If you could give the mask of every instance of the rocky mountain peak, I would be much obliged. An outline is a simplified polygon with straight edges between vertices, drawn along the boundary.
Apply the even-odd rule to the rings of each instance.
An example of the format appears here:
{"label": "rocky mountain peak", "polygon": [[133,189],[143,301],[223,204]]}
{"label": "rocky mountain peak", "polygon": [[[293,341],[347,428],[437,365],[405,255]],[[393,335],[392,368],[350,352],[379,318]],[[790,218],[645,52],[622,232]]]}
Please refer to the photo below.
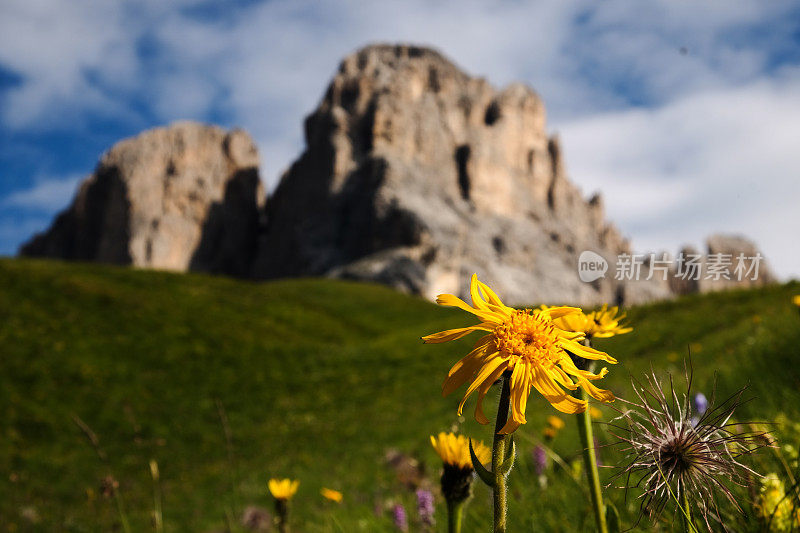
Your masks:
{"label": "rocky mountain peak", "polygon": [[[603,198],[597,193],[587,199],[569,177],[559,137],[548,133],[544,103],[532,89],[517,82],[499,90],[482,78],[467,74],[436,50],[416,46],[383,44],[366,47],[344,58],[317,108],[305,120],[306,149],[285,173],[266,203],[258,176],[258,151],[246,132],[187,122],[151,130],[116,144],[102,158],[95,172],[83,182],[71,206],[43,233],[21,248],[22,254],[127,264],[150,268],[209,271],[249,277],[330,276],[378,282],[431,298],[441,292],[463,294],[474,271],[513,304],[639,302],[692,292],[762,284],[774,279],[765,264],[757,281],[730,279],[733,272],[751,269],[753,262],[731,264],[725,276],[713,260],[757,255],[755,244],[737,237],[715,236],[708,241],[708,254],[689,264],[684,253],[674,263],[647,254],[632,254],[628,242],[605,217]],[[619,258],[634,262],[641,281],[614,274]],[[586,251],[588,268],[605,267],[604,275],[579,277],[579,259]],[[703,275],[695,279],[677,276],[688,265]],[[651,276],[657,270],[670,272],[670,279]]]}
{"label": "rocky mountain peak", "polygon": [[255,251],[264,196],[258,173],[259,159],[258,152],[250,136],[242,130],[225,131],[221,128],[193,122],[179,122],[167,127],[154,129],[117,143],[103,155],[94,173],[82,183],[70,207],[56,218],[49,231],[36,236],[21,248],[22,255],[58,257],[75,260],[107,262],[152,268],[183,271],[190,269],[239,275],[247,275]]}
{"label": "rocky mountain peak", "polygon": [[564,299],[581,302],[615,297],[615,283],[579,284],[574,271],[578,252],[589,247],[612,254],[628,249],[625,240],[605,219],[600,197],[588,201],[567,176],[558,137],[547,136],[545,107],[536,93],[524,84],[513,84],[499,91],[482,78],[469,76],[435,50],[404,45],[378,45],[365,48],[345,58],[317,110],[306,119],[306,151],[284,176],[268,204],[268,232],[255,272],[264,278],[299,273],[380,280],[410,291],[426,294],[441,290],[457,290],[470,272],[477,271],[521,301]]}

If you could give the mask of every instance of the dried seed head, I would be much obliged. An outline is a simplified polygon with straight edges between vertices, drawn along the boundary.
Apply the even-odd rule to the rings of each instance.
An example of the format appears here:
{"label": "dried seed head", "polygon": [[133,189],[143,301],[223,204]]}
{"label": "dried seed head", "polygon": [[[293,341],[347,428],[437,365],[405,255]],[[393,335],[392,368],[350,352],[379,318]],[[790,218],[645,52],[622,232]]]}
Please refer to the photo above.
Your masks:
{"label": "dried seed head", "polygon": [[656,519],[671,502],[682,501],[685,496],[692,507],[694,516],[700,516],[710,531],[712,521],[719,522],[718,495],[722,495],[741,511],[728,485],[732,483],[744,486],[750,475],[758,477],[757,473],[741,463],[740,459],[764,445],[763,433],[747,432],[748,425],[740,425],[730,422],[736,408],[741,405],[742,390],[716,405],[714,393],[703,413],[693,413],[691,397],[691,371],[686,370],[687,392],[679,399],[671,375],[667,392],[653,372],[647,376],[645,384],[635,381],[631,382],[638,402],[622,401],[629,406],[608,425],[626,453],[625,465],[617,472],[615,479],[626,478],[625,489],[638,488],[642,490],[640,511]]}

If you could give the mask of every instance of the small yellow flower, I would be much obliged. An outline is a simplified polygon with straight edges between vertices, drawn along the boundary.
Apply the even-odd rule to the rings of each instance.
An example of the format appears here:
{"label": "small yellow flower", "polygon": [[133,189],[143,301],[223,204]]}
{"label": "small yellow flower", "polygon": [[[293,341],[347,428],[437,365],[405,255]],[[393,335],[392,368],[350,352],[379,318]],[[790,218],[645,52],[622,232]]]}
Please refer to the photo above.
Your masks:
{"label": "small yellow flower", "polygon": [[[460,469],[465,469],[473,470],[473,465],[469,450],[469,439],[463,435],[456,435],[452,433],[448,433],[440,432],[437,437],[431,436],[430,439],[433,447],[439,456],[446,465],[450,465]],[[480,441],[473,441],[472,444],[476,457],[484,464],[488,464],[491,459],[491,450]]]}
{"label": "small yellow flower", "polygon": [[543,429],[543,435],[546,439],[550,440],[554,439],[557,435],[558,434],[558,430],[557,430],[551,426],[548,426]]}
{"label": "small yellow flower", "polygon": [[425,343],[441,343],[461,338],[475,331],[486,332],[475,344],[473,350],[452,367],[442,387],[443,395],[448,395],[464,383],[470,383],[458,409],[459,416],[468,397],[477,391],[478,397],[475,413],[476,420],[483,424],[490,423],[482,411],[482,401],[493,383],[507,372],[509,376],[511,415],[500,433],[509,434],[526,422],[525,413],[529,394],[534,387],[557,410],[567,414],[583,413],[588,403],[575,397],[563,389],[575,390],[580,386],[598,401],[610,402],[615,399],[611,392],[597,388],[590,382],[603,378],[608,370],[604,368],[597,374],[577,368],[569,353],[586,359],[606,361],[613,364],[617,361],[604,352],[582,345],[584,333],[563,331],[553,321],[568,315],[579,313],[580,309],[572,307],[555,307],[533,310],[519,310],[506,306],[488,286],[482,283],[473,275],[470,286],[472,306],[451,294],[438,295],[437,303],[444,306],[457,307],[477,316],[482,321],[474,326],[443,331],[423,337]]}
{"label": "small yellow flower", "polygon": [[278,500],[290,500],[296,493],[299,486],[299,480],[281,479],[269,479],[268,486],[269,490],[273,497]]}
{"label": "small yellow flower", "polygon": [[571,473],[574,479],[580,479],[582,475],[583,469],[583,461],[576,459],[571,461],[569,465]]}
{"label": "small yellow flower", "polygon": [[157,463],[155,459],[151,459],[149,463],[151,474],[151,476],[154,481],[158,481],[160,477],[159,468]]}
{"label": "small yellow flower", "polygon": [[775,473],[770,473],[761,480],[761,488],[756,508],[762,519],[770,521],[771,531],[782,532],[794,531],[800,524],[800,516],[796,511],[796,506],[791,497],[787,497],[783,481]]}
{"label": "small yellow flower", "polygon": [[337,503],[341,503],[343,496],[341,492],[331,489],[325,488],[323,487],[320,492],[323,497],[329,500]]}
{"label": "small yellow flower", "polygon": [[587,313],[575,313],[563,316],[554,320],[556,326],[566,331],[579,332],[584,333],[587,338],[605,338],[623,334],[630,332],[634,328],[625,326],[620,323],[625,317],[624,313],[618,316],[619,309],[616,306],[609,309],[607,305],[603,305],[601,309]]}
{"label": "small yellow flower", "polygon": [[800,294],[793,296],[792,301],[793,304],[799,308],[800,308]]}
{"label": "small yellow flower", "polygon": [[590,414],[591,418],[597,420],[601,419],[603,415],[601,410],[596,407],[592,406],[590,406]]}
{"label": "small yellow flower", "polygon": [[565,422],[558,416],[551,415],[547,417],[547,424],[554,429],[557,430],[563,429]]}

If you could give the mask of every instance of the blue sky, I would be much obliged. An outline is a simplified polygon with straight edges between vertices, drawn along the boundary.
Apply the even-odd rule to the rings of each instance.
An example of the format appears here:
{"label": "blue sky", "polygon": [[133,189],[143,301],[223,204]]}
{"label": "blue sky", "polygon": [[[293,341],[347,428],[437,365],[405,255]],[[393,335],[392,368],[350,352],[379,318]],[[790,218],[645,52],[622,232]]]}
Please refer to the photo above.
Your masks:
{"label": "blue sky", "polygon": [[498,87],[520,79],[537,89],[547,104],[550,131],[561,134],[569,174],[586,193],[602,190],[609,215],[640,251],[675,250],[684,243],[699,245],[708,234],[719,231],[747,234],[759,243],[779,274],[799,276],[800,184],[800,5],[796,2],[669,1],[477,2],[246,1],[222,2],[139,0],[5,0],[0,6],[0,254],[11,254],[34,232],[45,228],[55,213],[68,204],[80,179],[91,172],[100,154],[120,138],[183,118],[246,128],[258,142],[262,158],[262,177],[269,189],[302,148],[302,118],[316,106],[340,59],[360,46],[377,41],[420,43],[438,48],[471,74],[483,76]]}

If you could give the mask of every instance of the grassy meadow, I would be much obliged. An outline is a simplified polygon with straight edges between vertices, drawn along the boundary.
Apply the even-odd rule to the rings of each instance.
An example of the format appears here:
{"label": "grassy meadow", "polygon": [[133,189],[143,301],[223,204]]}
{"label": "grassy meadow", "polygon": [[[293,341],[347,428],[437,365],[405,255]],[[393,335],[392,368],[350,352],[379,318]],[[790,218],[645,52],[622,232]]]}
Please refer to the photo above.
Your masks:
{"label": "grassy meadow", "polygon": [[[257,283],[191,274],[181,275],[96,265],[9,259],[0,261],[0,524],[2,531],[119,531],[121,527],[117,502],[102,495],[101,481],[110,474],[118,481],[122,507],[133,531],[153,531],[154,486],[149,463],[158,462],[164,531],[244,531],[240,517],[247,506],[273,507],[266,485],[269,477],[293,477],[302,482],[290,509],[295,532],[394,531],[389,506],[402,502],[408,510],[414,532],[415,496],[386,456],[399,455],[408,466],[420,462],[414,481],[437,487],[440,464],[427,436],[454,427],[489,444],[492,430],[472,420],[473,398],[459,421],[455,411],[463,389],[443,400],[439,388],[450,366],[471,348],[474,337],[441,345],[422,345],[420,335],[473,323],[468,315],[375,285],[312,279]],[[740,419],[773,420],[781,413],[800,421],[800,316],[789,300],[800,288],[792,283],[763,289],[693,296],[627,310],[633,333],[595,343],[621,361],[600,384],[623,398],[630,392],[630,376],[650,370],[682,374],[684,357],[692,350],[696,390],[710,394],[715,374],[720,395],[750,385]],[[528,405],[528,422],[516,435],[518,462],[510,478],[511,531],[593,531],[586,489],[570,475],[570,462],[581,455],[572,418],[552,443],[567,468],[553,467],[544,489],[533,473],[531,448],[539,441],[546,416],[557,413],[534,392]],[[475,495],[466,512],[464,531],[488,531],[491,523],[490,493],[475,482]],[[637,520],[636,494],[607,488],[605,497],[616,504],[628,528]],[[326,501],[318,493],[323,486],[344,492],[342,505]],[[603,447],[599,455],[605,465],[616,463],[615,450]],[[445,507],[437,494],[437,522],[445,524]],[[600,423],[595,430],[604,445],[612,439]],[[769,449],[764,451],[762,469],[772,468]],[[670,515],[655,530],[671,531]],[[606,421],[615,413],[610,407],[601,408]],[[637,529],[654,529],[645,519]]]}

